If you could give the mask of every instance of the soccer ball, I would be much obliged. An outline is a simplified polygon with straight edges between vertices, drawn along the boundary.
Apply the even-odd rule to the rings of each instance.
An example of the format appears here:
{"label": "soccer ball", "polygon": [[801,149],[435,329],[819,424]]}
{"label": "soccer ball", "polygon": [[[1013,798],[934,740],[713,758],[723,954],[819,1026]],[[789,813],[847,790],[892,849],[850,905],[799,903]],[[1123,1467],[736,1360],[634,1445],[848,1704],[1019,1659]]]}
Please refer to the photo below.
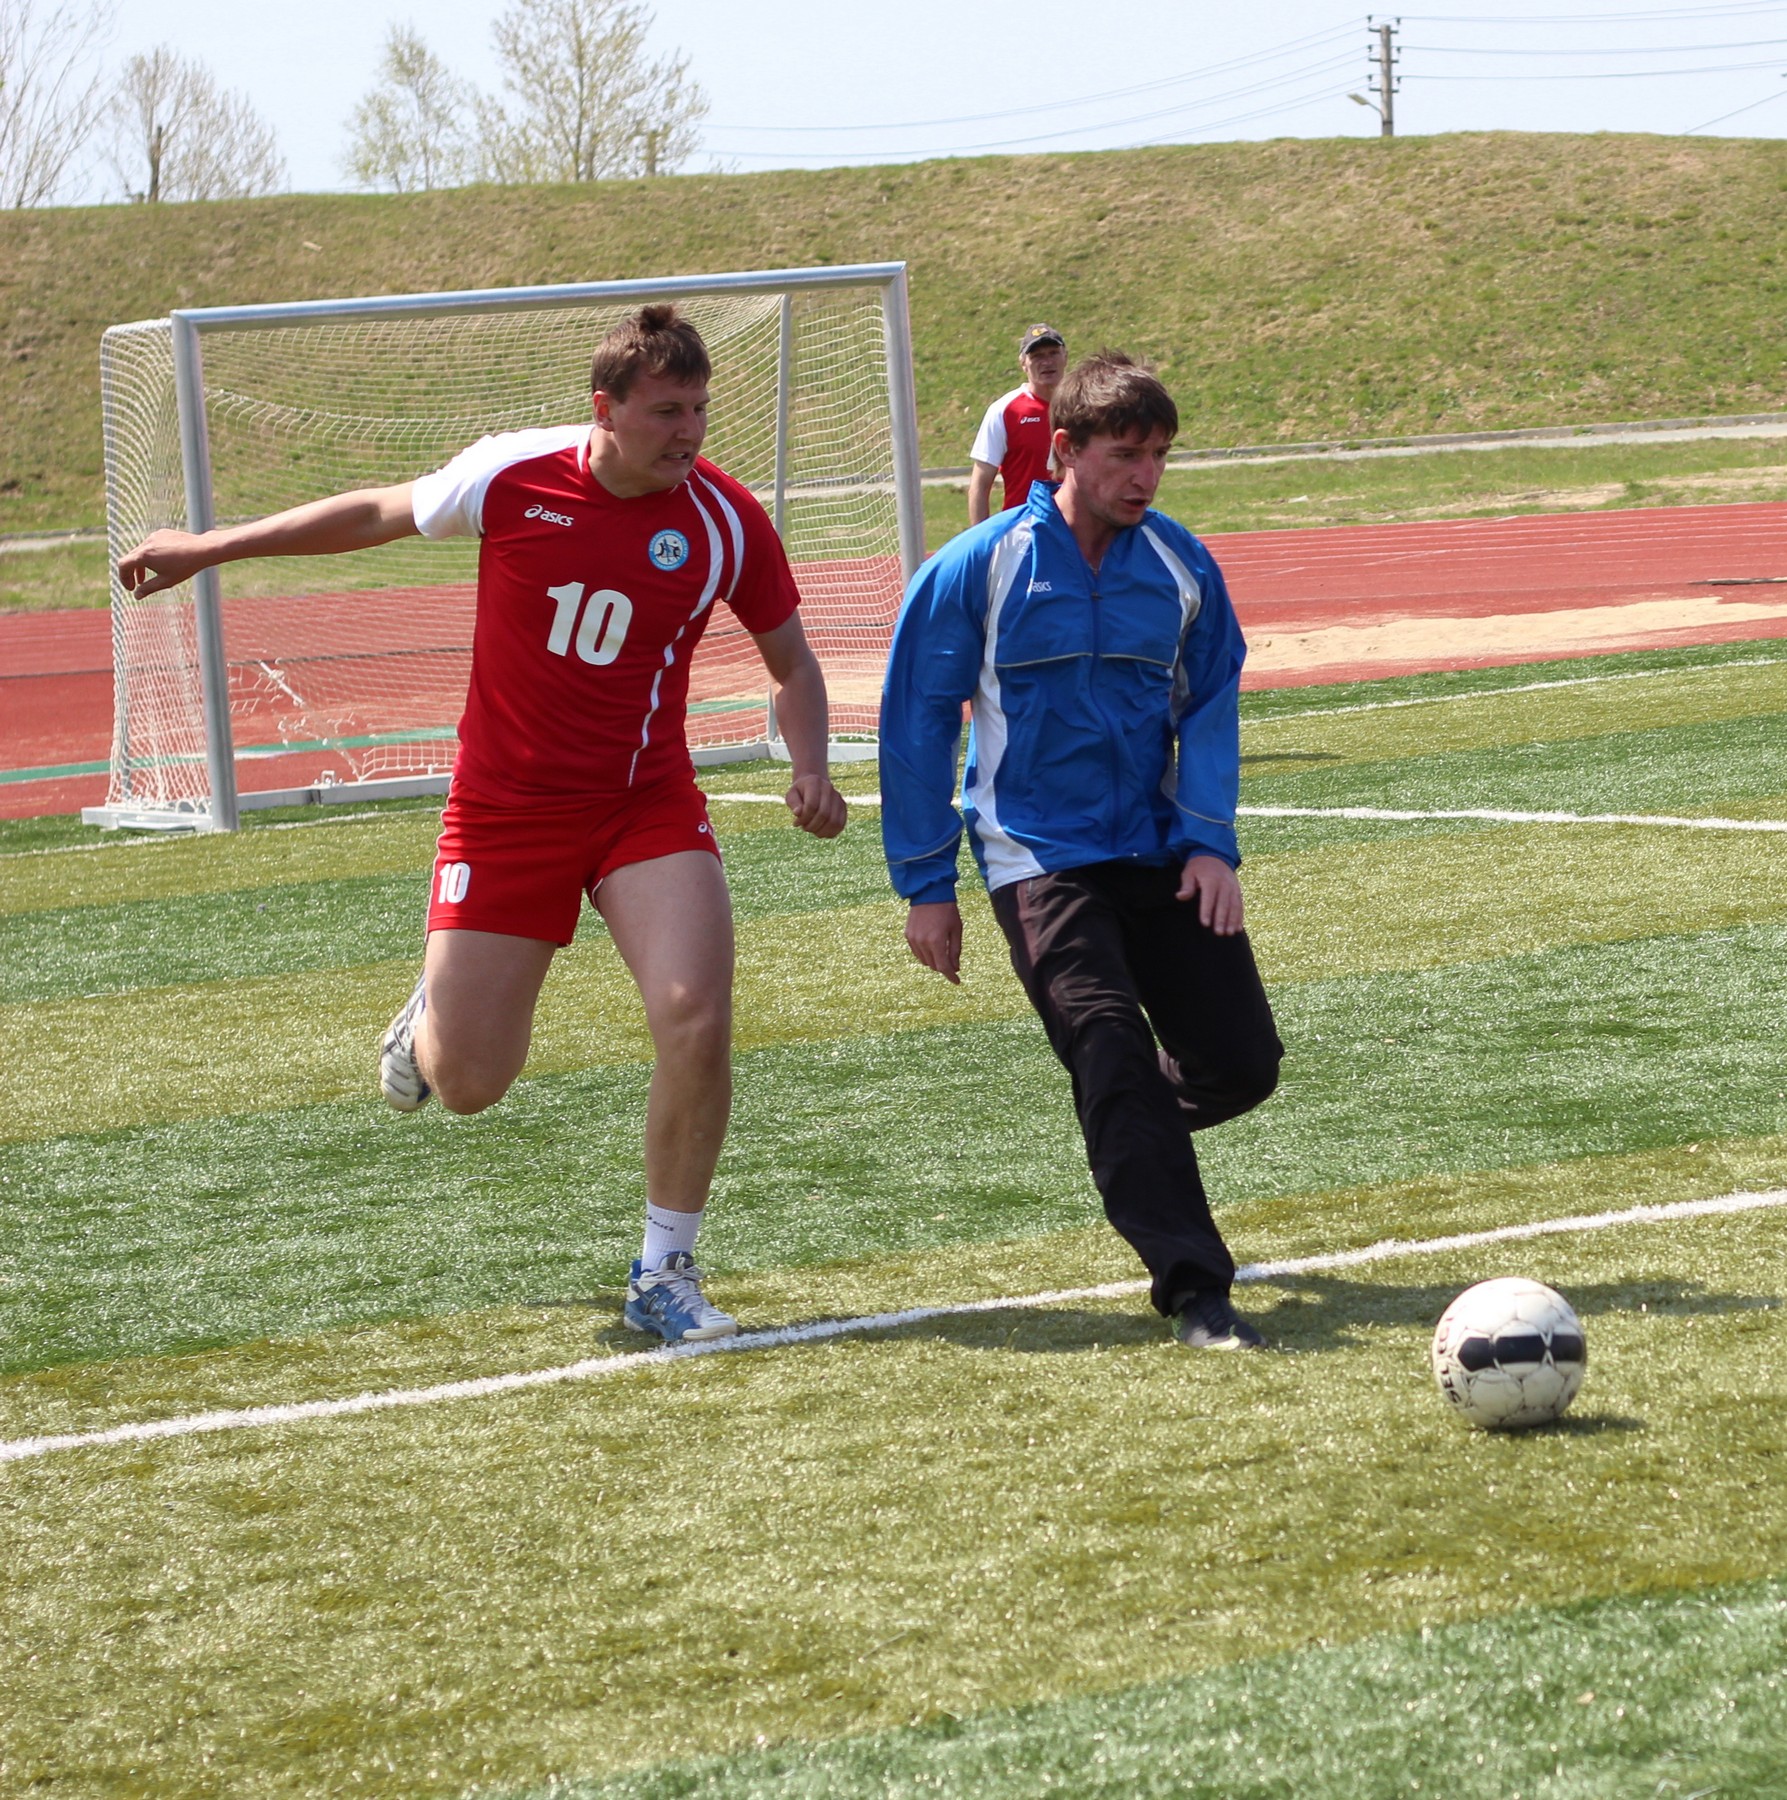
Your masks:
{"label": "soccer ball", "polygon": [[1538,1281],[1509,1277],[1482,1282],[1462,1292],[1447,1308],[1436,1327],[1431,1354],[1433,1371],[1443,1397],[1473,1426],[1491,1429],[1519,1429],[1553,1421],[1563,1413],[1579,1390],[1586,1364],[1585,1335],[1577,1315],[1560,1294]]}

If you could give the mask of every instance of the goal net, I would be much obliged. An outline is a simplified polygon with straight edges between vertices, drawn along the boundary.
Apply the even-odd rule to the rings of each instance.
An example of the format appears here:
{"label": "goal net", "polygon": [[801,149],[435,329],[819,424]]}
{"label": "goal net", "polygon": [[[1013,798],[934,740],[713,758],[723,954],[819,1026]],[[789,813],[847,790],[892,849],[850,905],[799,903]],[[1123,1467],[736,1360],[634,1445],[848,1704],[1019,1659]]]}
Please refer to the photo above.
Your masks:
{"label": "goal net", "polygon": [[[903,586],[923,551],[903,264],[191,311],[107,331],[100,346],[111,561],[155,529],[233,524],[348,489],[406,481],[438,467],[484,434],[587,419],[589,358],[599,337],[642,303],[674,299],[702,330],[715,366],[707,456],[755,491],[781,532],[801,591],[803,623],[827,677],[836,750],[873,744],[883,661]],[[445,789],[468,680],[478,544],[410,539],[343,557],[269,559],[230,564],[143,601],[111,586],[116,718],[107,804],[83,815],[105,825],[233,827],[237,808]],[[764,670],[747,633],[720,608],[693,663],[688,726],[698,761],[732,760],[777,750]]]}

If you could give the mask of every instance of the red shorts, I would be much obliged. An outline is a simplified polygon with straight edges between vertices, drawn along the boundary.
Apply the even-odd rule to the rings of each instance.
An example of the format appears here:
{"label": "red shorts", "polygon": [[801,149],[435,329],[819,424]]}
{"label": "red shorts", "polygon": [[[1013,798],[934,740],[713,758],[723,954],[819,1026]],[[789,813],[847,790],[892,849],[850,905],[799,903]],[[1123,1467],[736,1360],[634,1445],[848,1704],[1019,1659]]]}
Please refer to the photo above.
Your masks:
{"label": "red shorts", "polygon": [[689,773],[628,793],[592,801],[495,802],[482,798],[455,779],[443,814],[427,919],[428,930],[476,930],[570,944],[585,896],[617,868],[685,851],[701,849],[719,857],[704,797]]}

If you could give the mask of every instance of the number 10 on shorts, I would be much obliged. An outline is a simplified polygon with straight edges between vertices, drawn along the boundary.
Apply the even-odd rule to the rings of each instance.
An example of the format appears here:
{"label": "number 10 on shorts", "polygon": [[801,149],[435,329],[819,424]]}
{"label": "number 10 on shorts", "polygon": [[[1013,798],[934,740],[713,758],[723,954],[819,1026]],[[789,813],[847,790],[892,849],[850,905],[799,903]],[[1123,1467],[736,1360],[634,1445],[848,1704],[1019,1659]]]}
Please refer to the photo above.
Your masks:
{"label": "number 10 on shorts", "polygon": [[625,594],[613,589],[600,589],[590,594],[586,605],[584,583],[573,582],[546,590],[557,606],[546,645],[552,654],[565,656],[574,645],[577,657],[588,664],[601,666],[612,662],[620,652],[633,612],[633,603]]}
{"label": "number 10 on shorts", "polygon": [[468,862],[454,861],[440,865],[437,880],[437,899],[440,904],[456,904],[463,900],[469,887],[471,872]]}

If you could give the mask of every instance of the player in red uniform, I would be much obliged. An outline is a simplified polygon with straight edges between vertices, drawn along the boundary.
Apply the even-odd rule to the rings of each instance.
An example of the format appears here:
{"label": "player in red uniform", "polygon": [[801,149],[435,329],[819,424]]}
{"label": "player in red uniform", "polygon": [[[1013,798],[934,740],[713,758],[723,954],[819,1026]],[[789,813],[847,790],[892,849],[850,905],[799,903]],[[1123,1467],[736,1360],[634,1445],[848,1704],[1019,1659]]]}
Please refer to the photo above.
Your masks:
{"label": "player in red uniform", "polygon": [[971,468],[968,492],[970,526],[981,523],[991,516],[991,496],[995,477],[1002,485],[1004,510],[1024,505],[1033,481],[1050,479],[1052,436],[1050,401],[1066,370],[1067,355],[1064,337],[1050,325],[1031,325],[1020,339],[1019,362],[1025,376],[1024,384],[993,401],[987,408],[971,450]]}
{"label": "player in red uniform", "polygon": [[436,1092],[453,1112],[476,1113],[500,1099],[524,1066],[537,999],[555,950],[571,941],[585,892],[604,919],[645,1003],[655,1054],[645,1137],[647,1238],[629,1283],[626,1322],[674,1341],[731,1335],[737,1324],[703,1296],[693,1248],[729,1114],[733,928],[727,887],[683,733],[690,658],[716,603],[728,605],[753,635],[775,687],[776,715],[794,765],[786,800],[797,826],[825,839],[843,830],[846,806],[828,777],[824,679],[798,622],[798,593],[774,527],[747,489],[698,456],[705,432],[710,364],[698,333],[669,306],[651,306],[619,326],[597,348],[592,373],[594,423],[487,437],[438,472],[408,483],[342,494],[248,524],[200,534],[158,531],[120,560],[119,580],[139,597],[180,584],[205,566],[252,557],[340,553],[413,535],[482,537],[471,679],[430,894],[424,975],[384,1041],[380,1082],[391,1104],[412,1111]]}

